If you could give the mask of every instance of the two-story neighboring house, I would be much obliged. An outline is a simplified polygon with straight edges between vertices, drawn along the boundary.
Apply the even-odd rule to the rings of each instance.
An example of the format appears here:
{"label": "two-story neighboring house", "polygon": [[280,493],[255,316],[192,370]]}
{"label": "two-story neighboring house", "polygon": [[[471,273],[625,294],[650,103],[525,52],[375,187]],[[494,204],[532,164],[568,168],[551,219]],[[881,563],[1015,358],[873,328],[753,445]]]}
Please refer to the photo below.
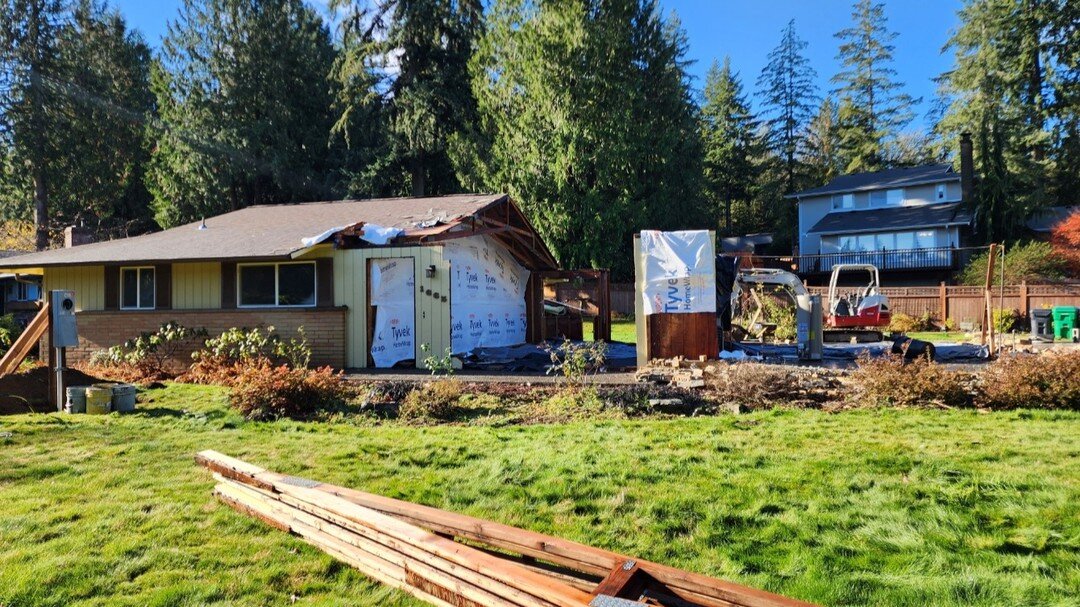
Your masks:
{"label": "two-story neighboring house", "polygon": [[874,263],[892,284],[933,284],[946,279],[967,261],[957,248],[965,245],[972,219],[964,201],[964,191],[971,187],[949,164],[931,164],[922,166],[843,175],[823,186],[795,193],[788,197],[797,199],[799,223],[798,252],[798,272],[812,284],[825,282],[835,263]]}

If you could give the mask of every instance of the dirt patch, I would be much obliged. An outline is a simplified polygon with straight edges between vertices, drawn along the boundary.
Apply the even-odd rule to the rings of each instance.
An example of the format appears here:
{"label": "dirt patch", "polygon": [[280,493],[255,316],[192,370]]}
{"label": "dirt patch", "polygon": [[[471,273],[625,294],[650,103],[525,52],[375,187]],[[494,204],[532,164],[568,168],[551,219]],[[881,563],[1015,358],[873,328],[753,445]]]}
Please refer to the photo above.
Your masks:
{"label": "dirt patch", "polygon": [[[47,412],[51,410],[48,400],[49,377],[52,371],[45,366],[38,366],[0,378],[0,415],[20,414],[30,412]],[[69,386],[88,385],[108,380],[87,374],[79,370],[69,369],[65,375]]]}

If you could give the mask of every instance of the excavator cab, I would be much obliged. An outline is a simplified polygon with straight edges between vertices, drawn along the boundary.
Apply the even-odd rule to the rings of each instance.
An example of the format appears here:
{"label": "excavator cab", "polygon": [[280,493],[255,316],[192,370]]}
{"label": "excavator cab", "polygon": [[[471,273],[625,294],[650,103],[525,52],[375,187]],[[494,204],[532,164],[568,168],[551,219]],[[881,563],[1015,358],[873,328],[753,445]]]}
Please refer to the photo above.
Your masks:
{"label": "excavator cab", "polygon": [[[887,298],[880,291],[880,280],[878,268],[871,264],[836,264],[833,268],[829,287],[827,325],[834,328],[867,328],[887,326],[892,321]],[[864,285],[842,295],[839,290],[839,283],[842,276],[849,277],[854,274],[866,274],[868,282]]]}

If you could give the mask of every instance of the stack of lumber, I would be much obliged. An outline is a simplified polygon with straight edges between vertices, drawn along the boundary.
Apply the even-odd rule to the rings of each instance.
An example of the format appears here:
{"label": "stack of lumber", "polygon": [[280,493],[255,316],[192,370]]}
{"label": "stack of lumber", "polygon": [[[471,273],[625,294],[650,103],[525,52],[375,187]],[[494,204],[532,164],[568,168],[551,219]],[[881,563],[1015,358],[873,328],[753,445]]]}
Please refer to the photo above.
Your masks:
{"label": "stack of lumber", "polygon": [[632,607],[646,605],[668,607],[795,607],[809,604],[758,590],[561,539],[450,512],[315,481],[278,474],[213,451],[203,451],[195,459],[213,472],[218,482],[214,494],[231,507],[299,537],[374,579],[440,607]]}

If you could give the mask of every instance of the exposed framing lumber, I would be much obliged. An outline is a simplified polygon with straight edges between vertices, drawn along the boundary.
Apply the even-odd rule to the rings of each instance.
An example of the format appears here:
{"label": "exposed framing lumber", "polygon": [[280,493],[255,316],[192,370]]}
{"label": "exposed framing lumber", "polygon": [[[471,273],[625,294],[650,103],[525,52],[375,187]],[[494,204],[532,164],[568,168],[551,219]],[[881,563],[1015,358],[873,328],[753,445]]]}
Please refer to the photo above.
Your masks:
{"label": "exposed framing lumber", "polygon": [[50,324],[50,305],[47,301],[34,317],[19,337],[0,360],[0,378],[15,371],[30,352],[34,345],[38,343]]}

